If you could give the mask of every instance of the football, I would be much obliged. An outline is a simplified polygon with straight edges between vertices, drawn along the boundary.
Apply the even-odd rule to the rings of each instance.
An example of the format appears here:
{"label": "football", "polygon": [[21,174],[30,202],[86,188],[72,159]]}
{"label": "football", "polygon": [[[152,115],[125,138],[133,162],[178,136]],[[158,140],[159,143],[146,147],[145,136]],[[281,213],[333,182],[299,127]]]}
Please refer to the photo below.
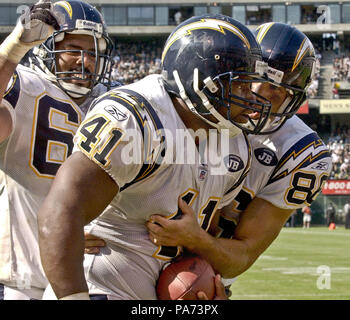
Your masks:
{"label": "football", "polygon": [[215,281],[214,283],[215,274],[214,270],[208,262],[200,257],[196,256],[186,256],[169,264],[165,268],[160,274],[157,284],[156,290],[158,299],[161,300],[197,300],[197,293],[200,291],[204,291],[209,299],[213,299],[215,295]]}

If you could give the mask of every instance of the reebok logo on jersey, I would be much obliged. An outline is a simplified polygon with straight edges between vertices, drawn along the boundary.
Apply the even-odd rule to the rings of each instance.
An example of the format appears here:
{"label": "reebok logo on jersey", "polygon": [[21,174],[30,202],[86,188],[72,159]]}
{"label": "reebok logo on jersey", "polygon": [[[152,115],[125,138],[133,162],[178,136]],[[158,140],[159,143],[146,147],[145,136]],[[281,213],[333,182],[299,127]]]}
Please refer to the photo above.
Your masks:
{"label": "reebok logo on jersey", "polygon": [[329,164],[326,162],[321,161],[321,162],[316,163],[316,165],[312,166],[311,169],[314,169],[324,171],[328,170]]}
{"label": "reebok logo on jersey", "polygon": [[243,169],[244,168],[244,164],[242,159],[238,156],[233,154],[230,154],[224,158],[224,162],[226,167],[229,172],[236,172]]}
{"label": "reebok logo on jersey", "polygon": [[270,166],[274,166],[276,165],[278,161],[277,157],[273,151],[267,148],[258,148],[260,149],[255,149],[254,152],[256,159],[263,165]]}
{"label": "reebok logo on jersey", "polygon": [[123,121],[127,119],[128,117],[125,113],[121,112],[118,108],[112,105],[108,105],[110,106],[106,106],[104,109],[116,119],[119,121]]}

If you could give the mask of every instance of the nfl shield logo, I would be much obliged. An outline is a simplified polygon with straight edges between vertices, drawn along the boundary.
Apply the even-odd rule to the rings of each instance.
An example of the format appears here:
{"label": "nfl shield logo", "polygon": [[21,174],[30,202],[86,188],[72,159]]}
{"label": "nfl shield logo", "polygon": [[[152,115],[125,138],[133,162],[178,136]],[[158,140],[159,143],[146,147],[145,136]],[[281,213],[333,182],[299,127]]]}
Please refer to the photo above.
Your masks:
{"label": "nfl shield logo", "polygon": [[205,180],[208,171],[207,170],[207,166],[205,165],[201,165],[198,170],[199,170],[199,180],[201,181]]}

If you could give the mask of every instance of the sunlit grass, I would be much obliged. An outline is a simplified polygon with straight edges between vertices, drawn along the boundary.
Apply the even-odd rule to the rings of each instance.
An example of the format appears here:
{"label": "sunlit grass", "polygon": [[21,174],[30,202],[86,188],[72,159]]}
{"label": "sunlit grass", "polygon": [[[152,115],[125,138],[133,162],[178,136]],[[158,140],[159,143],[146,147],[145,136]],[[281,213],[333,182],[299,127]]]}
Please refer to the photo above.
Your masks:
{"label": "sunlit grass", "polygon": [[[350,299],[350,230],[340,227],[331,231],[324,227],[313,227],[309,229],[295,228],[283,228],[279,236],[250,269],[240,276],[231,287],[232,294],[231,299],[236,300],[278,300],[285,299],[296,300],[335,299],[339,300]],[[328,269],[331,273],[329,278],[327,274]]]}

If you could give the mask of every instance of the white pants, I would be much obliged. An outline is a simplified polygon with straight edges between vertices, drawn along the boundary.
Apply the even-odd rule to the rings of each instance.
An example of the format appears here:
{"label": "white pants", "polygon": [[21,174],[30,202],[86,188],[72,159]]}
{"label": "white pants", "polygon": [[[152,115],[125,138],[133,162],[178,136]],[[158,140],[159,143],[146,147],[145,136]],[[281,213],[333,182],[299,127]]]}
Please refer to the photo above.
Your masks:
{"label": "white pants", "polygon": [[4,300],[29,300],[33,299],[37,300],[41,300],[43,295],[44,289],[35,288],[25,289],[19,289],[15,287],[9,287],[4,285]]}
{"label": "white pants", "polygon": [[303,222],[311,222],[311,215],[304,215],[303,218]]}

